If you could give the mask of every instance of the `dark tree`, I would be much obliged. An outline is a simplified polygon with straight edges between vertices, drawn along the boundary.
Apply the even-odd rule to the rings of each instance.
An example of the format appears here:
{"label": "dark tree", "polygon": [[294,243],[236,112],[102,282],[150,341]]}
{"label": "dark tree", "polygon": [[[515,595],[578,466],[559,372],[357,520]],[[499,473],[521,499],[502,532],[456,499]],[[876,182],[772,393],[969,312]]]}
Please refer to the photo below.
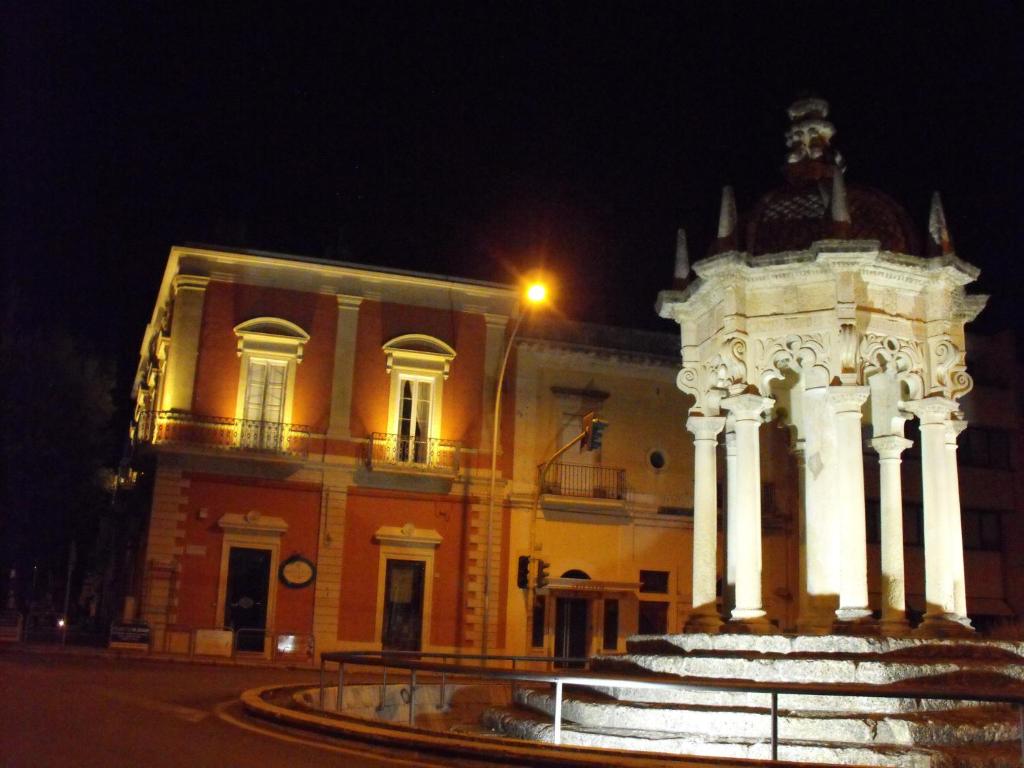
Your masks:
{"label": "dark tree", "polygon": [[79,554],[89,552],[101,512],[109,502],[102,468],[112,460],[111,418],[114,411],[111,393],[114,385],[114,368],[65,331],[46,330],[7,334],[2,343],[0,411],[4,474],[0,507],[0,563],[4,582],[11,568],[18,569],[20,594],[25,597],[33,565],[38,566],[40,575],[64,574],[71,541],[77,541]]}

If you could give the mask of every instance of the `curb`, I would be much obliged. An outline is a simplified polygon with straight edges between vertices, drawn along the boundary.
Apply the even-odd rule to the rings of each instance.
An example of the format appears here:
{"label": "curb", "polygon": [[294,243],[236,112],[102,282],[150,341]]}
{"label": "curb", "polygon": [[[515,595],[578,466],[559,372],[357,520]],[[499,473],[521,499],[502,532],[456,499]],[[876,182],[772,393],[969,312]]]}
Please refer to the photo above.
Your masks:
{"label": "curb", "polygon": [[130,660],[206,666],[214,666],[274,670],[306,671],[315,673],[319,670],[318,666],[311,665],[219,657],[201,657],[156,653],[141,651],[89,647],[57,646],[42,644],[9,643],[0,645],[0,656],[7,654],[14,655],[20,654],[46,656],[62,656],[92,658],[103,658],[115,660]]}
{"label": "curb", "polygon": [[474,758],[496,762],[555,768],[582,766],[606,768],[611,764],[621,768],[657,768],[668,765],[684,768],[721,768],[725,766],[780,766],[794,768],[814,768],[814,763],[781,761],[776,762],[739,758],[723,758],[677,755],[665,753],[640,753],[590,747],[558,746],[546,743],[515,740],[499,737],[476,737],[471,735],[432,731],[388,723],[379,723],[337,714],[325,715],[278,706],[263,699],[266,694],[303,690],[309,686],[285,685],[272,685],[247,690],[239,697],[248,714],[279,724],[328,735],[396,748],[407,749],[461,758]]}

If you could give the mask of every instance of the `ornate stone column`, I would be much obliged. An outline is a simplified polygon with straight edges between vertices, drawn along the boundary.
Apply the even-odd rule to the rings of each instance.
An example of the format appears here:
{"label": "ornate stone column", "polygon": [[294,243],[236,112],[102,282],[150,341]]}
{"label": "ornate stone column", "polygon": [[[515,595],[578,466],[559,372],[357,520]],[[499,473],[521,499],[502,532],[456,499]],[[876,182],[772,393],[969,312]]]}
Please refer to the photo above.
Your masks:
{"label": "ornate stone column", "polygon": [[802,634],[822,635],[831,631],[839,603],[840,585],[840,538],[837,534],[841,510],[835,505],[837,474],[841,468],[837,460],[836,419],[829,401],[827,385],[804,389],[793,402],[799,406],[798,422],[800,458],[798,466],[801,483],[801,561],[803,568],[803,587],[797,629]]}
{"label": "ornate stone column", "polygon": [[861,386],[829,386],[828,396],[835,415],[837,471],[835,477],[835,492],[834,503],[838,511],[836,535],[841,539],[839,570],[839,606],[835,613],[840,622],[862,621],[871,615],[868,598],[863,452],[861,438],[861,410],[868,397],[869,388]]}
{"label": "ornate stone column", "polygon": [[725,605],[730,611],[735,605],[736,566],[737,550],[736,537],[739,529],[736,510],[737,501],[736,488],[736,437],[734,422],[728,418],[724,439],[725,445],[726,475],[726,575],[723,593]]}
{"label": "ornate stone column", "polygon": [[736,450],[735,490],[736,496],[735,513],[737,529],[735,538],[736,548],[736,595],[730,621],[735,629],[737,624],[745,631],[759,633],[771,633],[777,630],[765,619],[762,595],[761,491],[760,472],[759,429],[763,412],[774,404],[774,400],[751,394],[732,396],[722,401],[721,406],[730,411],[735,420]]}
{"label": "ornate stone column", "polygon": [[967,628],[958,622],[954,594],[954,580],[955,560],[950,542],[950,520],[948,499],[950,470],[946,442],[947,421],[958,406],[954,401],[940,397],[931,397],[904,403],[904,407],[916,415],[920,420],[922,483],[924,514],[925,576],[926,610],[923,622],[915,632],[925,636],[943,636],[968,632]]}
{"label": "ornate stone column", "polygon": [[959,413],[954,413],[946,425],[945,438],[947,457],[947,466],[945,475],[947,483],[946,493],[948,534],[947,543],[952,564],[953,602],[955,620],[973,632],[973,627],[967,615],[962,520],[958,479],[957,442],[959,435],[967,426],[967,421],[956,417]]}
{"label": "ornate stone column", "polygon": [[690,416],[686,424],[687,428],[694,436],[694,497],[692,583],[692,611],[684,627],[684,632],[717,632],[722,624],[716,604],[717,548],[717,478],[716,459],[717,437],[725,425],[725,417],[698,416]]}
{"label": "ornate stone column", "polygon": [[903,635],[909,631],[909,624],[906,618],[903,519],[901,471],[901,453],[913,443],[899,435],[889,435],[872,439],[871,444],[879,456],[880,476],[880,534],[881,564],[881,628],[884,635]]}

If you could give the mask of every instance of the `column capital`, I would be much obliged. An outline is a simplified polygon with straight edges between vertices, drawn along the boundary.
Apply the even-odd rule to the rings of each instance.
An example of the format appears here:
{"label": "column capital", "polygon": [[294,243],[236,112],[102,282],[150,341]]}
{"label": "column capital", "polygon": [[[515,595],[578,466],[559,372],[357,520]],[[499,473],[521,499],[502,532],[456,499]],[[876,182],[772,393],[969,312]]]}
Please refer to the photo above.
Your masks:
{"label": "column capital", "polygon": [[739,394],[724,399],[720,402],[721,407],[731,412],[736,421],[760,421],[762,413],[774,406],[775,402],[774,398],[768,398],[753,394]]}
{"label": "column capital", "polygon": [[954,417],[945,422],[945,430],[946,444],[955,448],[959,436],[966,428],[968,424],[967,420],[963,419],[959,419]]}
{"label": "column capital", "polygon": [[901,402],[900,406],[918,417],[922,425],[939,424],[945,423],[953,412],[958,411],[959,407],[958,403],[950,399],[939,397],[928,397],[918,400]]}
{"label": "column capital", "polygon": [[694,436],[694,441],[705,440],[714,440],[725,426],[725,417],[691,415],[687,420],[686,427]]}
{"label": "column capital", "polygon": [[205,291],[210,281],[210,277],[196,275],[184,274],[179,273],[172,279],[172,287],[175,292],[182,290],[190,290]]}
{"label": "column capital", "polygon": [[872,439],[870,443],[882,460],[889,459],[899,459],[902,452],[913,445],[912,441],[903,437],[895,435],[887,435]]}
{"label": "column capital", "polygon": [[347,309],[352,310],[358,308],[364,300],[364,298],[360,296],[341,294],[337,294],[336,297],[337,305],[339,309]]}
{"label": "column capital", "polygon": [[869,387],[856,385],[839,385],[828,387],[827,394],[829,402],[837,413],[848,413],[855,412],[859,414],[870,393]]}

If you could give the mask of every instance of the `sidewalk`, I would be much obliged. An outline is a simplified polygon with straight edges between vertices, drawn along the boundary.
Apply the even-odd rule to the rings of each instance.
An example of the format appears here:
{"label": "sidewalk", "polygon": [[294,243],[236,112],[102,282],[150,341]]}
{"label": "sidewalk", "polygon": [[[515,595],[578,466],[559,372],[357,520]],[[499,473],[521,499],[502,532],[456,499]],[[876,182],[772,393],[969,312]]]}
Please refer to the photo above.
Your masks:
{"label": "sidewalk", "polygon": [[245,657],[200,656],[93,647],[89,646],[62,645],[54,643],[17,643],[0,643],[0,653],[23,653],[43,655],[61,655],[96,658],[141,660],[185,664],[294,670],[318,671],[319,667],[311,661],[304,663],[294,660],[274,660]]}

